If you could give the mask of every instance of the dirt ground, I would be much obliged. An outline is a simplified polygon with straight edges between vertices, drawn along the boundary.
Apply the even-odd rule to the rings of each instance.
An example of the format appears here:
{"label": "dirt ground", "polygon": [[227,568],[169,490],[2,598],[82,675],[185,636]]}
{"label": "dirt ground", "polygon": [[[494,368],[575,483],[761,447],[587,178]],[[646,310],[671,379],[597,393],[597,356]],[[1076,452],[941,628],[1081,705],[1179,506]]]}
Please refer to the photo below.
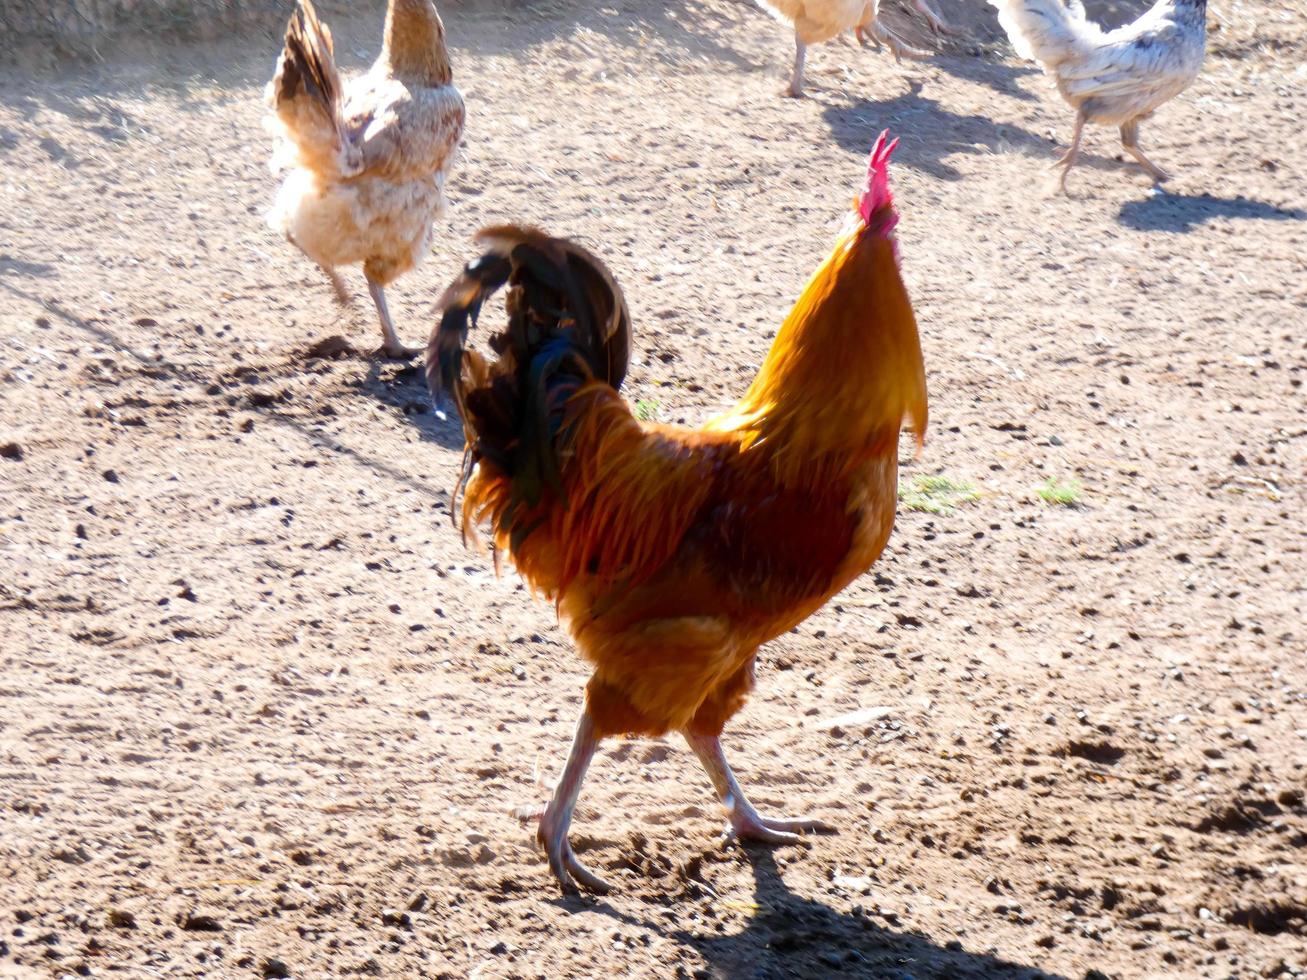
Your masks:
{"label": "dirt ground", "polygon": [[[606,0],[499,8],[486,2],[444,9],[468,116],[467,143],[430,261],[390,290],[405,339],[425,339],[437,293],[473,253],[468,238],[484,222],[521,218],[585,240],[625,285],[637,335],[628,393],[668,420],[699,421],[739,396],[803,281],[828,248],[879,128],[902,135],[895,173],[903,266],[921,325],[933,406],[930,442],[903,479],[940,475],[979,491],[950,514],[903,509],[890,548],[874,571],[761,655],[758,693],[727,730],[727,749],[760,806],[820,815],[840,828],[799,848],[747,851],[721,839],[722,816],[705,777],[679,741],[608,743],[592,768],[573,830],[582,857],[620,887],[610,898],[562,901],[518,812],[546,798],[565,754],[586,674],[550,609],[461,545],[446,510],[460,452],[459,430],[431,414],[418,370],[367,356],[380,338],[357,270],[355,310],[341,313],[318,271],[261,223],[273,190],[259,100],[277,49],[272,36],[101,52],[75,64],[32,55],[0,72],[0,976],[886,977],[1307,977],[1307,533],[1307,390],[1307,11],[1300,5],[1219,4],[1204,75],[1142,130],[1144,148],[1179,175],[1163,194],[1121,161],[1113,131],[1093,130],[1067,199],[1054,196],[1048,166],[1072,119],[1045,77],[1013,60],[979,2],[941,4],[981,41],[915,64],[832,42],[812,51],[810,99],[778,98],[792,52],[786,30],[744,2]],[[381,19],[372,6],[335,22],[339,50],[355,66],[375,52]],[[311,345],[338,333],[364,353],[311,358]],[[1065,504],[1042,499],[1048,481],[1080,487]]]}

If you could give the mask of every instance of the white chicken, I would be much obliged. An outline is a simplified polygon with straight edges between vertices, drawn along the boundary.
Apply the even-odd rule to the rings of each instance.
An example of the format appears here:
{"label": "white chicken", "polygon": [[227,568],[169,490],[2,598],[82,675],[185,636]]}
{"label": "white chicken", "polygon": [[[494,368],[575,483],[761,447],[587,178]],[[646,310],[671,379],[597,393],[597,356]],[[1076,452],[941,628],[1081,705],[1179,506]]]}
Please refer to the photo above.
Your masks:
{"label": "white chicken", "polygon": [[1187,88],[1196,78],[1204,61],[1206,30],[1206,0],[1160,0],[1134,22],[1107,33],[1087,18],[1079,0],[1067,5],[1061,0],[988,0],[998,11],[998,18],[1019,55],[1036,62],[1055,79],[1059,92],[1077,112],[1071,147],[1054,165],[1062,168],[1058,186],[1065,193],[1067,174],[1076,161],[1085,124],[1118,125],[1123,148],[1159,183],[1170,176],[1151,162],[1138,147],[1138,124],[1152,112]]}
{"label": "white chicken", "polygon": [[[845,31],[852,30],[860,44],[885,42],[898,59],[904,54],[922,58],[927,54],[907,46],[881,23],[879,16],[880,0],[756,0],[760,6],[779,20],[794,26],[796,53],[787,94],[793,97],[802,97],[807,46],[834,38]],[[936,32],[948,31],[948,26],[925,0],[912,0]]]}
{"label": "white chicken", "polygon": [[349,301],[335,267],[361,262],[384,334],[383,352],[401,359],[419,352],[400,343],[387,307],[384,286],[419,263],[429,246],[433,221],[445,208],[444,186],[462,136],[465,113],[463,99],[453,83],[441,20],[431,0],[389,0],[381,54],[367,72],[342,84],[335,65],[330,31],[318,19],[311,0],[300,0],[286,32],[285,46],[266,97],[273,112],[268,124],[278,140],[272,167],[288,170],[268,217],[269,223],[326,271],[342,304]]}

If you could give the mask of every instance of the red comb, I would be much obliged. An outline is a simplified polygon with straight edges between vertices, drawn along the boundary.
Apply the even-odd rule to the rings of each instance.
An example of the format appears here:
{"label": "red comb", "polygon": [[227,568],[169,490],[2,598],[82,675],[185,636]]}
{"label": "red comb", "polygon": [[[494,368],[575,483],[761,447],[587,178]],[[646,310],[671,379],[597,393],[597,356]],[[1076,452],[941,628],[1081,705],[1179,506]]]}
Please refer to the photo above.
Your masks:
{"label": "red comb", "polygon": [[867,180],[857,202],[858,211],[865,223],[870,224],[873,215],[882,209],[892,207],[892,198],[888,183],[888,167],[891,156],[899,141],[897,137],[888,141],[888,129],[880,133],[870,153]]}

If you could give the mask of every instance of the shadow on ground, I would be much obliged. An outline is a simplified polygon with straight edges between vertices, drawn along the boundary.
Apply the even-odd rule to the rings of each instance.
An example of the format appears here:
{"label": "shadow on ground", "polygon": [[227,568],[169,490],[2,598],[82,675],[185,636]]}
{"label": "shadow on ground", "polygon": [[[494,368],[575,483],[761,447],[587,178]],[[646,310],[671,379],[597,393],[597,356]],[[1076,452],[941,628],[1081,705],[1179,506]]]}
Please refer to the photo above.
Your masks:
{"label": "shadow on ground", "polygon": [[439,415],[433,407],[433,401],[427,387],[421,357],[411,364],[401,366],[375,359],[370,363],[366,377],[353,384],[357,391],[383,404],[400,410],[410,424],[416,428],[423,440],[433,442],[443,448],[461,452],[464,446],[464,434],[456,411],[450,403]]}
{"label": "shadow on ground", "polygon": [[1159,191],[1143,199],[1128,201],[1121,208],[1117,219],[1121,224],[1138,231],[1163,231],[1187,233],[1209,221],[1222,218],[1268,220],[1307,220],[1307,211],[1295,208],[1284,208],[1239,196],[1231,198],[1221,198],[1206,194],[1196,195],[1180,195]]}
{"label": "shadow on ground", "polygon": [[913,138],[903,142],[894,160],[943,180],[958,181],[964,175],[945,161],[945,157],[958,153],[981,154],[1017,149],[1041,157],[1049,154],[1052,148],[1049,142],[1021,127],[999,123],[984,116],[955,114],[933,99],[921,96],[922,82],[911,81],[907,92],[885,102],[861,98],[842,105],[830,104],[823,109],[823,116],[833,137],[842,148],[865,154],[875,133],[887,127],[893,132],[912,132]]}
{"label": "shadow on ground", "polygon": [[746,849],[754,880],[754,914],[742,931],[723,934],[710,926],[705,930],[670,929],[656,921],[640,921],[605,902],[585,907],[628,924],[652,929],[672,941],[695,950],[709,963],[708,974],[716,980],[779,980],[796,977],[836,977],[875,980],[1065,980],[1034,967],[1006,961],[989,954],[968,951],[959,940],[940,945],[927,937],[893,930],[894,912],[877,916],[891,927],[879,923],[867,912],[841,913],[820,902],[797,895],[787,886],[769,849]]}

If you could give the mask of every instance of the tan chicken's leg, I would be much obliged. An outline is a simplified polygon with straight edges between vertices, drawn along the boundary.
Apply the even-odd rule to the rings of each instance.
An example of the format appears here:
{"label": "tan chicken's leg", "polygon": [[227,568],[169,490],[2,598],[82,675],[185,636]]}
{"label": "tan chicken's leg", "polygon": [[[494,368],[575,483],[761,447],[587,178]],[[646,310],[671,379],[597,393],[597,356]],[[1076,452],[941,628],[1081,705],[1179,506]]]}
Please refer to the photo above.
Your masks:
{"label": "tan chicken's leg", "polygon": [[570,753],[552,799],[541,816],[537,832],[537,840],[544,847],[552,871],[565,894],[574,895],[578,893],[574,879],[587,889],[602,894],[611,890],[611,885],[590,871],[576,858],[568,839],[568,832],[574,809],[586,771],[599,742],[594,733],[594,725],[588,711],[583,711],[578,723]]}
{"label": "tan chicken's leg", "polygon": [[1059,179],[1059,189],[1061,193],[1067,194],[1066,184],[1067,176],[1077,159],[1081,142],[1086,119],[1083,113],[1078,113],[1076,119],[1072,142],[1067,151],[1050,166],[1055,167],[1062,166],[1062,172]]}
{"label": "tan chicken's leg", "polygon": [[322,266],[323,270],[330,282],[337,300],[340,305],[346,307],[351,306],[351,298],[339,274],[333,268]]}
{"label": "tan chicken's leg", "polygon": [[800,39],[796,30],[795,42],[796,49],[791,78],[786,94],[790,97],[799,98],[803,97],[804,78],[806,58],[806,44]]}
{"label": "tan chicken's leg", "polygon": [[726,760],[718,736],[697,736],[686,730],[684,736],[706,771],[727,811],[732,835],[743,840],[752,840],[776,845],[800,842],[800,834],[813,831],[834,831],[832,827],[819,820],[802,818],[764,818],[757,813],[744,794]]}
{"label": "tan chicken's leg", "polygon": [[409,359],[423,352],[422,349],[405,347],[399,339],[390,316],[383,286],[371,276],[367,276],[369,290],[378,312],[384,339],[382,350],[386,356],[397,359]]}
{"label": "tan chicken's leg", "polygon": [[873,29],[870,21],[854,27],[854,34],[857,41],[862,47],[866,47],[870,45],[878,52],[883,48],[880,40],[876,35]]}
{"label": "tan chicken's leg", "polygon": [[930,52],[915,48],[907,44],[881,23],[873,10],[873,6],[869,4],[867,9],[871,16],[855,28],[855,35],[859,42],[865,46],[870,41],[879,52],[882,42],[890,49],[898,63],[902,63],[903,56],[918,59],[930,58]]}
{"label": "tan chicken's leg", "polygon": [[1133,119],[1119,127],[1123,147],[1153,178],[1155,182],[1162,182],[1170,179],[1170,174],[1164,171],[1152,163],[1137,146],[1139,119]]}
{"label": "tan chicken's leg", "polygon": [[954,34],[953,28],[924,0],[914,0],[914,5],[926,18],[933,32],[937,34]]}

